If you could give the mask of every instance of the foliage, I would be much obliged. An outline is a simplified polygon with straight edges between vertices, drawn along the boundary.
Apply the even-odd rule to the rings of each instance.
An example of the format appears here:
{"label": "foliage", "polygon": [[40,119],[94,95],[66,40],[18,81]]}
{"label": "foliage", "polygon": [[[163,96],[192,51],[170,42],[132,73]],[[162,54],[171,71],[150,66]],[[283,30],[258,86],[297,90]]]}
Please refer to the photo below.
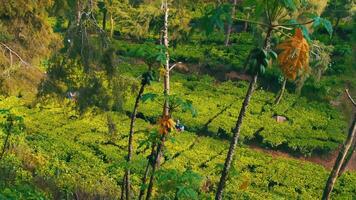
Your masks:
{"label": "foliage", "polygon": [[202,179],[200,175],[190,170],[187,170],[182,173],[174,169],[168,170],[162,170],[158,171],[157,175],[157,179],[159,190],[159,194],[161,194],[158,198],[170,199],[174,198],[183,199],[198,199],[198,194],[200,187]]}
{"label": "foliage", "polygon": [[309,45],[305,39],[304,38],[301,29],[296,29],[296,31],[295,35],[291,38],[285,41],[277,46],[278,50],[279,49],[283,51],[278,55],[278,60],[281,68],[286,77],[287,77],[294,80],[298,74],[304,73],[309,70]]}
{"label": "foliage", "polygon": [[[37,105],[29,110],[20,99],[12,97],[4,99],[0,103],[0,107],[5,109],[17,105],[13,112],[25,116],[26,132],[20,140],[24,141],[2,161],[9,169],[16,172],[16,176],[5,173],[0,173],[17,181],[7,181],[5,187],[0,187],[0,193],[5,196],[14,195],[28,199],[52,199],[53,195],[57,195],[61,198],[70,199],[75,196],[90,199],[101,198],[114,199],[120,193],[120,185],[125,167],[126,141],[121,139],[125,137],[129,127],[129,117],[117,112],[110,113],[117,127],[118,133],[117,139],[112,140],[108,132],[106,113],[94,111],[87,111],[82,118],[72,118],[74,111],[68,104]],[[238,150],[238,156],[233,163],[237,173],[230,179],[226,192],[227,197],[234,199],[242,197],[271,199],[278,198],[299,198],[318,199],[328,173],[322,166],[289,158],[273,157],[265,153],[241,146]],[[189,199],[196,197],[200,199],[208,199],[212,197],[213,189],[212,185],[218,181],[219,166],[224,160],[223,152],[227,149],[228,143],[219,139],[198,136],[194,133],[188,131],[174,134],[175,140],[166,140],[167,150],[161,163],[162,171],[158,172],[156,197],[174,198],[177,191],[181,191],[178,197]],[[132,185],[134,190],[138,190],[143,167],[148,153],[143,146],[138,148],[138,142],[144,140],[146,136],[142,134],[150,124],[137,118],[137,131],[134,143],[135,151],[131,165],[132,175]],[[333,198],[337,199],[350,198],[354,195],[356,177],[352,171],[342,176],[333,193]],[[202,113],[197,116],[196,121],[202,116],[207,117],[214,109],[210,111],[199,109]],[[329,112],[334,118],[339,115],[327,108],[323,108],[324,112]],[[311,110],[319,107],[319,103],[309,104]],[[233,93],[236,89],[231,89],[231,85],[225,85],[225,89]],[[266,98],[260,91],[256,98],[260,100]],[[282,103],[279,108],[281,113],[288,105]],[[319,117],[317,112],[307,120]],[[304,119],[300,119],[298,127],[302,125]],[[297,108],[294,115],[300,116]],[[4,183],[5,179],[1,178],[0,185]],[[305,111],[304,117],[311,114]],[[224,117],[223,121],[231,121]],[[32,163],[34,167],[25,164]],[[222,91],[223,84],[218,90]],[[294,119],[290,112],[290,119]],[[252,110],[257,110],[255,105]],[[42,191],[41,186],[46,186]],[[310,179],[311,175],[316,178]],[[310,123],[316,124],[314,120]]]}

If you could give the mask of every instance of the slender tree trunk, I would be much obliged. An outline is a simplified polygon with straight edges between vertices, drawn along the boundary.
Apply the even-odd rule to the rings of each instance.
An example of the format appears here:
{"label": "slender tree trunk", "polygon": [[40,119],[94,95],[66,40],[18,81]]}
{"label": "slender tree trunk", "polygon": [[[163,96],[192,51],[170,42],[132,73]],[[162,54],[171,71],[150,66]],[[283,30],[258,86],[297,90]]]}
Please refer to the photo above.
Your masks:
{"label": "slender tree trunk", "polygon": [[323,70],[321,69],[317,69],[317,74],[316,81],[319,82],[320,82],[323,72]]}
{"label": "slender tree trunk", "polygon": [[80,25],[81,17],[82,13],[80,12],[82,12],[81,1],[79,0],[77,1],[76,14],[76,25],[78,26]]}
{"label": "slender tree trunk", "polygon": [[[244,32],[247,32],[248,26],[248,22],[245,22],[244,25]],[[250,13],[247,13],[247,19],[249,19]]]}
{"label": "slender tree trunk", "polygon": [[110,36],[112,39],[114,32],[114,22],[115,24],[113,17],[111,13],[110,15]]}
{"label": "slender tree trunk", "polygon": [[353,121],[349,130],[349,133],[347,138],[339,153],[339,154],[335,162],[335,164],[330,174],[323,192],[322,200],[329,200],[335,183],[337,179],[343,164],[351,146],[355,138],[356,130],[356,114],[354,114],[353,119]]}
{"label": "slender tree trunk", "polygon": [[[250,83],[243,103],[235,126],[232,140],[231,141],[228,153],[225,162],[216,194],[215,199],[217,200],[221,200],[226,181],[227,181],[228,175],[232,162],[238,140],[240,133],[242,123],[248,106],[255,87],[257,82],[258,77],[258,73],[256,73]],[[266,50],[270,49],[270,42],[272,34],[273,28],[269,28],[267,32],[264,44],[264,49]]]}
{"label": "slender tree trunk", "polygon": [[281,89],[280,90],[279,94],[275,100],[275,105],[278,105],[280,102],[284,94],[287,80],[284,76],[284,78]]}
{"label": "slender tree trunk", "polygon": [[125,191],[126,199],[129,200],[131,196],[130,191],[130,163],[132,158],[133,142],[134,127],[136,119],[137,112],[139,105],[140,100],[143,94],[146,84],[147,83],[143,82],[142,81],[140,89],[136,98],[132,114],[131,115],[130,129],[129,134],[128,151],[127,160],[127,164],[129,165],[126,170],[124,177]]}
{"label": "slender tree trunk", "polygon": [[164,145],[165,140],[165,136],[162,136],[160,144],[158,144],[157,150],[154,158],[154,162],[153,162],[151,175],[147,191],[146,200],[147,200],[151,199],[154,182],[154,179],[155,173],[158,167],[159,167],[158,164],[160,159],[160,155],[163,147]]}
{"label": "slender tree trunk", "polygon": [[106,9],[103,13],[102,29],[105,31],[106,29],[107,13]]}
{"label": "slender tree trunk", "polygon": [[356,141],[355,137],[353,143],[353,144],[347,155],[343,164],[341,167],[340,171],[338,175],[339,178],[345,171],[352,157],[354,152],[355,152],[356,143],[355,139]]}
{"label": "slender tree trunk", "polygon": [[225,46],[228,46],[230,41],[231,32],[232,32],[233,19],[235,15],[236,11],[237,0],[233,0],[233,5],[231,13],[231,18],[232,20],[230,24],[229,22],[226,33]]}
{"label": "slender tree trunk", "polygon": [[302,89],[304,85],[307,78],[308,77],[304,75],[302,76],[296,81],[296,85],[295,92],[297,95],[300,95],[302,91]]}
{"label": "slender tree trunk", "polygon": [[2,151],[0,155],[0,159],[1,161],[3,157],[4,157],[8,143],[10,136],[10,132],[8,132],[5,139],[3,146]]}
{"label": "slender tree trunk", "polygon": [[137,199],[142,200],[143,196],[144,196],[145,188],[146,183],[149,172],[150,166],[152,166],[153,162],[153,160],[150,160],[154,157],[155,153],[155,145],[152,145],[151,153],[149,157],[149,160],[148,160],[144,175],[142,179],[142,182],[140,190],[139,197],[139,198]]}
{"label": "slender tree trunk", "polygon": [[[166,60],[165,70],[164,83],[164,94],[169,97],[170,89],[170,61],[169,48],[168,27],[168,19],[169,15],[168,0],[165,0],[164,7],[165,14],[164,25],[164,41]],[[156,170],[159,166],[161,154],[162,149],[163,149],[166,137],[165,135],[162,135],[160,143],[158,144],[154,162],[152,166],[152,170],[147,192],[146,200],[150,199],[152,195],[153,186],[154,182],[154,178]],[[170,117],[169,106],[169,102],[167,98],[166,98],[164,103],[163,110],[163,117]]]}

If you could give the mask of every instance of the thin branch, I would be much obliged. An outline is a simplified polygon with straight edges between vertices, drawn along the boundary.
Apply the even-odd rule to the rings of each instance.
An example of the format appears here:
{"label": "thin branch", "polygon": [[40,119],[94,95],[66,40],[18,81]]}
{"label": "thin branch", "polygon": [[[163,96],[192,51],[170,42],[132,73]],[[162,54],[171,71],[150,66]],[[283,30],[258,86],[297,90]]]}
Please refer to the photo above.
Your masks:
{"label": "thin branch", "polygon": [[293,28],[291,28],[284,26],[280,25],[274,26],[276,25],[272,25],[276,31],[276,28],[279,28],[289,30],[293,30]]}
{"label": "thin branch", "polygon": [[262,25],[260,26],[270,27],[270,25],[262,22],[256,21],[246,19],[236,18],[232,18],[239,21],[248,22],[253,24]]}
{"label": "thin branch", "polygon": [[353,105],[355,108],[356,106],[356,102],[355,101],[351,96],[348,89],[345,89],[345,91],[349,99]]}
{"label": "thin branch", "polygon": [[10,53],[10,61],[12,66],[13,58],[12,60],[12,55],[15,55],[20,61],[22,63],[27,66],[29,66],[29,64],[25,61],[23,60],[21,56],[20,57],[18,53],[17,53],[8,46],[5,44],[1,42],[0,41],[0,45],[7,49]]}
{"label": "thin branch", "polygon": [[306,25],[314,22],[315,20],[314,19],[303,23],[299,23],[285,24],[281,24],[273,25],[271,26],[275,28],[278,27],[282,27],[293,26]]}
{"label": "thin branch", "polygon": [[293,37],[292,36],[286,33],[279,29],[274,29],[279,32],[285,36],[289,38]]}
{"label": "thin branch", "polygon": [[181,62],[179,62],[174,64],[169,68],[169,72],[170,71],[176,66],[179,64],[183,63]]}
{"label": "thin branch", "polygon": [[248,22],[250,23],[259,25],[275,29],[277,28],[281,28],[289,30],[293,29],[292,28],[288,28],[288,26],[296,26],[309,24],[314,22],[316,20],[313,20],[303,23],[284,24],[277,24],[273,25],[275,24],[270,25],[262,22],[252,20],[237,18],[232,18],[239,21]]}

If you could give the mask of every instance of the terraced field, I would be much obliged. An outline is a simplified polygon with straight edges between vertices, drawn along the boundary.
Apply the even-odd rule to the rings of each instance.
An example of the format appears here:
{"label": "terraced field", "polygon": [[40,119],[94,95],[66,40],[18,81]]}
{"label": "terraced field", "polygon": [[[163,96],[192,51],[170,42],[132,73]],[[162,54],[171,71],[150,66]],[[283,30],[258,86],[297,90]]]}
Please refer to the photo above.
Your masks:
{"label": "terraced field", "polygon": [[[119,195],[124,170],[129,120],[128,116],[114,112],[103,112],[93,108],[79,117],[71,102],[40,104],[29,109],[19,98],[1,98],[0,107],[5,108],[13,107],[11,111],[24,117],[27,130],[21,135],[12,137],[14,144],[9,155],[3,162],[12,163],[1,170],[1,180],[13,181],[18,187],[0,189],[3,198],[16,193],[18,199],[22,195],[31,196],[35,199],[52,197],[103,198],[116,199]],[[318,110],[313,102],[288,94],[283,102],[276,107],[271,106],[274,94],[258,90],[252,101],[242,132],[242,139],[235,158],[233,168],[226,190],[226,199],[319,199],[329,172],[320,165],[291,158],[274,157],[266,153],[251,149],[245,145],[252,141],[269,148],[293,150],[297,154],[307,155],[325,153],[335,150],[343,140],[346,124],[337,111],[325,104]],[[173,133],[171,139],[167,141],[163,160],[157,177],[156,198],[171,198],[175,193],[177,188],[188,188],[186,192],[194,193],[198,199],[212,199],[229,143],[230,131],[234,124],[246,86],[243,82],[214,83],[212,78],[188,76],[185,80],[181,74],[175,74],[172,88],[174,92],[192,101],[198,113],[195,118],[189,113],[178,111],[172,114],[175,119],[180,119],[187,127],[187,131]],[[137,194],[149,151],[142,145],[155,125],[139,118],[136,127],[132,173],[133,189]],[[343,175],[338,182],[333,194],[336,199],[354,199],[356,192],[356,172],[348,172]],[[160,114],[160,106],[157,101],[143,103],[140,108],[141,118],[155,120]],[[230,107],[204,128],[204,124],[226,106],[233,103]],[[279,124],[272,117],[277,114],[288,117],[288,122]],[[145,91],[160,93],[160,83],[155,83]],[[129,112],[133,96],[129,96],[124,109]],[[110,124],[115,124],[116,128],[109,130]],[[21,191],[27,183],[29,185],[25,191]],[[166,176],[175,181],[167,182]],[[184,191],[179,198],[184,199]]]}

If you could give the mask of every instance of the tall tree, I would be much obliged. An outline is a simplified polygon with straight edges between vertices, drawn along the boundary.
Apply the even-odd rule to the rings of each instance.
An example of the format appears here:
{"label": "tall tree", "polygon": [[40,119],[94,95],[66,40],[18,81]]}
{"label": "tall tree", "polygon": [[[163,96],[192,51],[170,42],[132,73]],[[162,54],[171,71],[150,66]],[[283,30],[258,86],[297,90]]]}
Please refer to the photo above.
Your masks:
{"label": "tall tree", "polygon": [[[351,152],[350,153],[352,157],[353,150],[351,147],[353,143],[356,138],[356,113],[353,114],[353,119],[350,127],[348,135],[343,145],[340,150],[339,154],[336,160],[333,168],[326,183],[323,193],[322,198],[322,200],[329,200],[331,195],[331,193],[336,182],[338,177],[341,176],[340,171],[345,163],[345,158],[346,158],[351,148]],[[349,94],[347,89],[346,92],[347,93],[350,100],[353,104],[354,108],[356,108],[355,102]]]}
{"label": "tall tree", "polygon": [[136,117],[138,110],[139,104],[143,94],[146,86],[150,84],[150,82],[154,79],[153,77],[153,73],[150,64],[150,66],[147,72],[142,75],[141,85],[138,93],[136,97],[134,106],[130,119],[130,126],[128,144],[128,154],[126,160],[127,158],[127,166],[124,177],[124,181],[125,195],[127,200],[131,199],[131,195],[130,190],[131,186],[130,179],[130,166],[132,157],[133,145],[134,126],[135,126]]}
{"label": "tall tree", "polygon": [[236,12],[236,8],[238,0],[233,0],[233,3],[231,11],[231,19],[232,19],[230,23],[228,24],[226,34],[225,42],[225,46],[228,46],[230,41],[230,37],[232,30],[233,20],[234,22],[233,18],[235,17]]}
{"label": "tall tree", "polygon": [[170,63],[169,46],[168,23],[169,13],[168,0],[165,1],[162,6],[164,10],[164,19],[163,38],[165,50],[165,63],[164,86],[164,94],[166,97],[164,101],[162,118],[160,120],[160,126],[161,140],[157,146],[156,152],[154,157],[154,161],[152,164],[151,176],[147,190],[146,200],[150,199],[152,195],[152,191],[154,182],[154,178],[156,170],[160,161],[161,153],[163,147],[165,142],[166,136],[171,128],[174,127],[174,123],[171,118],[170,114],[168,97],[170,93],[170,72],[171,68]]}
{"label": "tall tree", "polygon": [[[269,1],[267,0],[257,4],[258,9],[254,10],[260,10],[259,14],[255,13],[255,14],[259,20],[261,14],[263,14],[265,21],[244,20],[240,20],[260,25],[265,28],[266,32],[264,42],[262,48],[258,48],[252,51],[249,56],[247,64],[251,70],[253,74],[253,78],[251,80],[236,123],[235,127],[233,130],[233,135],[231,140],[230,145],[221,175],[217,190],[215,197],[216,200],[221,200],[223,196],[223,192],[228,175],[233,159],[241,128],[245,114],[255,87],[256,87],[257,81],[259,74],[263,73],[268,65],[268,61],[269,57],[275,57],[275,53],[272,53],[271,48],[271,39],[272,35],[275,30],[286,29],[290,29],[285,26],[293,27],[302,25],[300,23],[278,24],[278,23],[287,16],[283,13],[296,11],[298,6],[302,4],[297,4],[293,1]],[[299,38],[302,37],[300,29],[295,37]],[[251,5],[256,4],[255,0],[247,2]],[[286,53],[286,56],[292,58],[291,56]],[[292,54],[293,52],[289,50],[289,54]],[[293,62],[287,59],[286,62]]]}

